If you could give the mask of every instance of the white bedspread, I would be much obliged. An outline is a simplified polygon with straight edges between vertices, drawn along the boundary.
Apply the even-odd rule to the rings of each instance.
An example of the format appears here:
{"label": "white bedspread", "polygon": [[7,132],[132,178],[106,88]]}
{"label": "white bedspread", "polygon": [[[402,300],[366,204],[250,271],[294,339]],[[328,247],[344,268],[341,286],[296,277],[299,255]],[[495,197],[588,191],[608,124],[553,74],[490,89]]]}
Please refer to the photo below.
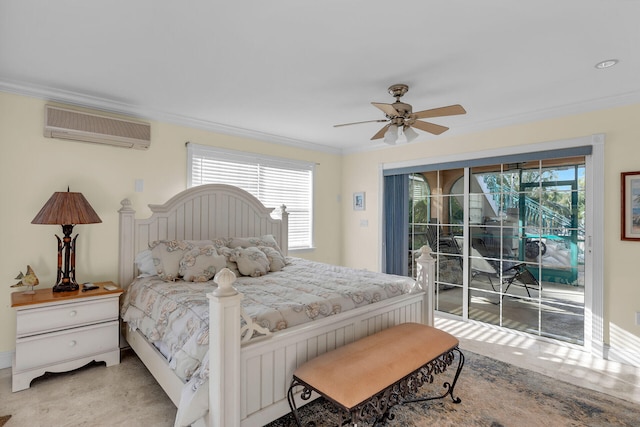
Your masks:
{"label": "white bedspread", "polygon": [[[289,257],[287,266],[280,271],[270,273],[261,277],[239,277],[233,286],[243,294],[242,307],[253,321],[274,332],[413,291],[416,283],[411,278],[357,270]],[[136,279],[128,288],[123,300],[121,315],[131,329],[137,329],[158,347],[178,376],[186,383],[189,390],[182,400],[193,401],[193,394],[205,383],[208,376],[208,364],[200,362],[207,359],[209,336],[209,304],[206,294],[214,290],[216,286],[213,282],[200,283],[184,282],[166,282],[155,276]],[[194,412],[179,407],[179,414]]]}

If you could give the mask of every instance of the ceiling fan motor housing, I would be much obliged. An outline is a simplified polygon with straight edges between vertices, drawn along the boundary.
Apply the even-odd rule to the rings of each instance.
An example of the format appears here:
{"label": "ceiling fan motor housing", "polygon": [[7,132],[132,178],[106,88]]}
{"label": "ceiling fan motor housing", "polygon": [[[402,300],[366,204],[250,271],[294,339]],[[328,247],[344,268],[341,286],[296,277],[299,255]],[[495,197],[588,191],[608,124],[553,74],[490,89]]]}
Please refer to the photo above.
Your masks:
{"label": "ceiling fan motor housing", "polygon": [[396,98],[396,103],[391,104],[398,114],[393,116],[387,115],[385,116],[390,120],[392,124],[399,126],[410,126],[415,121],[415,117],[412,117],[412,106],[409,104],[401,102],[400,99],[404,94],[406,94],[409,88],[407,84],[394,84],[388,88],[388,92],[394,97]]}
{"label": "ceiling fan motor housing", "polygon": [[388,88],[388,92],[394,97],[398,100],[401,97],[405,94],[406,94],[409,88],[408,85],[402,84],[394,84]]}
{"label": "ceiling fan motor housing", "polygon": [[412,114],[412,106],[409,104],[398,101],[392,104],[392,105],[394,109],[398,112],[398,115],[394,117],[389,117],[387,118],[392,119],[396,117],[405,119],[409,119]]}

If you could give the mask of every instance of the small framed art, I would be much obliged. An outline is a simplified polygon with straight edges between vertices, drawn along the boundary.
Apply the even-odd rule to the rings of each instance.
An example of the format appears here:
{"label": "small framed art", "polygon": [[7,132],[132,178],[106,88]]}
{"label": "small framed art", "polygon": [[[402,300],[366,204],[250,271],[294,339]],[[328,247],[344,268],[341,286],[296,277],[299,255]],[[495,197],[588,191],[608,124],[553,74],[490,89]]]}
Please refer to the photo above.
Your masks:
{"label": "small framed art", "polygon": [[353,209],[356,210],[365,210],[365,193],[363,192],[356,192],[354,193],[353,194]]}
{"label": "small framed art", "polygon": [[621,240],[640,241],[640,170],[633,172],[625,172],[621,173]]}

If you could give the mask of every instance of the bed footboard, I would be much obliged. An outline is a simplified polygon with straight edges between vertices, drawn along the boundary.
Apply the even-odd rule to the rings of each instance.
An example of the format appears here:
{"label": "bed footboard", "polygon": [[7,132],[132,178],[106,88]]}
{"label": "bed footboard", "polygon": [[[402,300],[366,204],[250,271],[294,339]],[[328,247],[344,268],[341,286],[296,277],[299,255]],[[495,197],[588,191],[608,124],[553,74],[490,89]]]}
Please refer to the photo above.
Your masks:
{"label": "bed footboard", "polygon": [[[208,425],[216,427],[261,426],[288,413],[287,389],[296,368],[312,358],[361,338],[398,324],[412,322],[433,325],[434,262],[427,247],[418,260],[418,290],[414,292],[289,329],[265,338],[241,344],[239,321],[241,296],[230,284],[219,288],[220,292],[209,294],[210,302],[210,399]],[[299,393],[294,397],[299,405],[309,402],[300,400]]]}

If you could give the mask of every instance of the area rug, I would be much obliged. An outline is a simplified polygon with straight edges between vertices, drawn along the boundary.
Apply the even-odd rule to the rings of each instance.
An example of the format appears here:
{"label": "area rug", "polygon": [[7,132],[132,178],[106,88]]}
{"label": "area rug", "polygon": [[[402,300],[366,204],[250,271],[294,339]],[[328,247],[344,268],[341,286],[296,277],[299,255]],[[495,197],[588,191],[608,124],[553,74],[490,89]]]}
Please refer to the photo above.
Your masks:
{"label": "area rug", "polygon": [[[390,427],[427,426],[447,427],[452,426],[515,427],[579,426],[604,427],[623,426],[640,427],[640,405],[553,379],[543,375],[464,350],[465,364],[453,394],[461,399],[461,403],[455,404],[449,396],[441,400],[395,406],[392,412],[395,418],[381,425]],[[328,427],[341,425],[341,417],[335,407],[323,399],[319,399],[302,407],[299,412],[304,426]],[[451,380],[454,370],[452,366],[447,372],[436,377],[433,384],[424,385],[419,395],[429,395],[442,394],[442,382]],[[289,414],[271,423],[266,427],[285,427],[296,426],[293,416]]]}
{"label": "area rug", "polygon": [[3,416],[0,416],[0,427],[4,426],[11,417],[11,415],[7,415]]}

